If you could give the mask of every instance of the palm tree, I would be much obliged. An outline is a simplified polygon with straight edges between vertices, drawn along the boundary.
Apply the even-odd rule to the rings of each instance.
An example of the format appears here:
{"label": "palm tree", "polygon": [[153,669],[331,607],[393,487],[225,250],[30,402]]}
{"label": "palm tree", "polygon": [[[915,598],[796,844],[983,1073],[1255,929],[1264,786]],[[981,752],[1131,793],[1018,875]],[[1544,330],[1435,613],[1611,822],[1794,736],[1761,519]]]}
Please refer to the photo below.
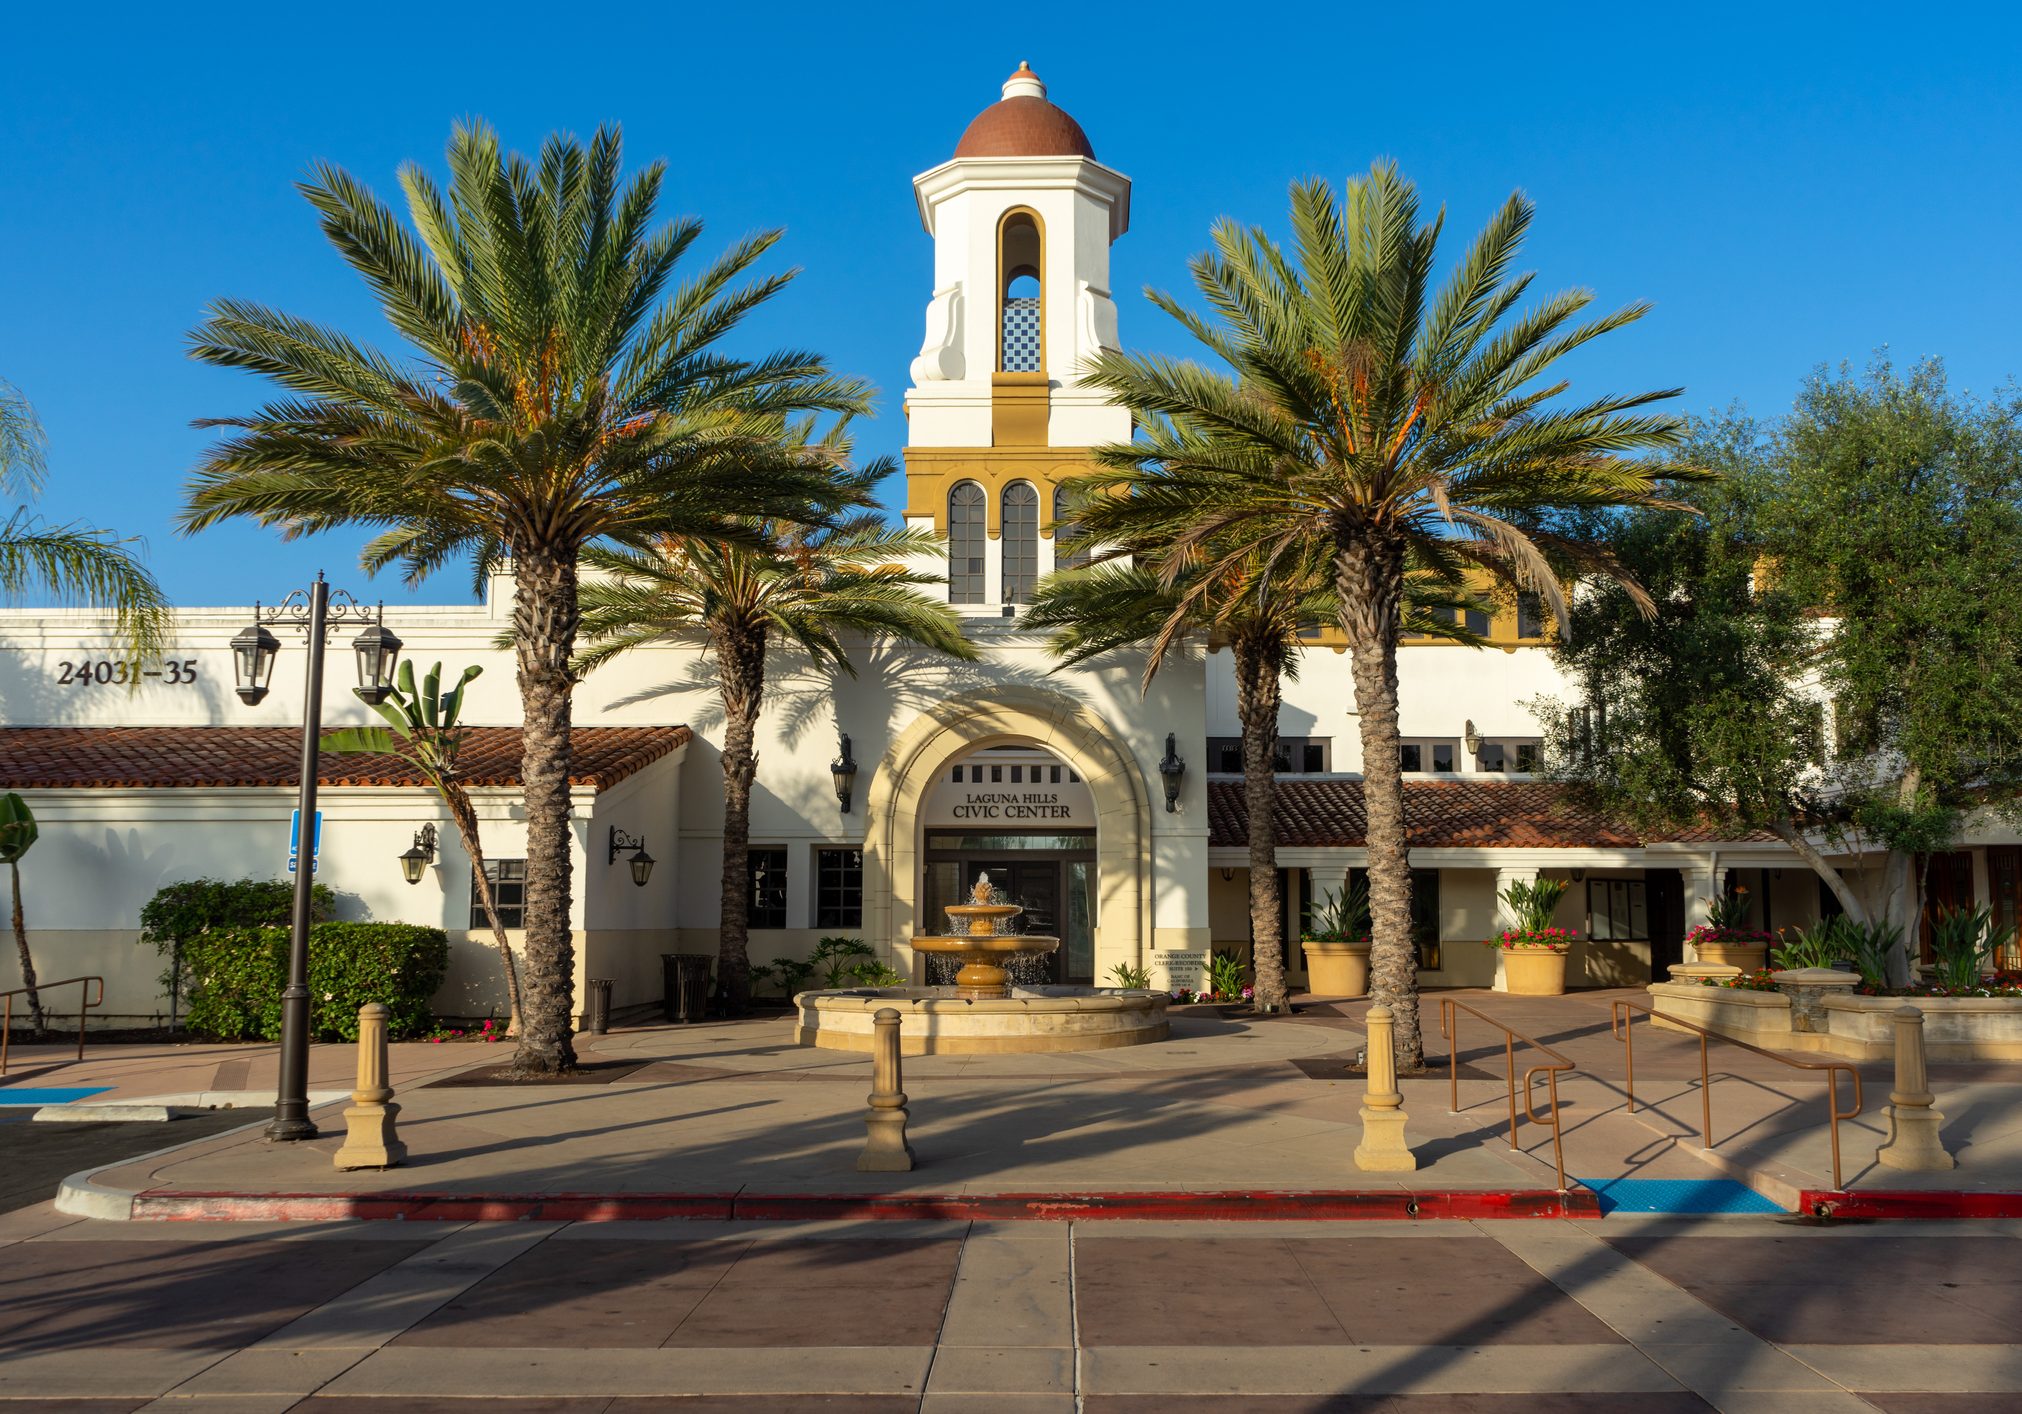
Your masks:
{"label": "palm tree", "polygon": [[[1080,664],[1123,647],[1150,645],[1141,687],[1146,690],[1173,647],[1192,634],[1230,647],[1242,746],[1251,929],[1257,1009],[1270,1013],[1286,1006],[1282,898],[1275,854],[1276,751],[1283,682],[1297,679],[1301,639],[1337,615],[1333,587],[1324,558],[1310,556],[1297,567],[1224,563],[1217,575],[1191,574],[1170,584],[1142,564],[1098,563],[1087,569],[1055,573],[1041,583],[1025,619],[1029,626],[1056,629],[1050,646],[1064,664]],[[1473,607],[1471,600],[1419,574],[1408,585],[1408,633],[1480,642],[1455,620],[1442,619],[1434,610],[1456,606]]]}
{"label": "palm tree", "polygon": [[[665,535],[648,549],[595,550],[585,556],[585,564],[609,574],[582,586],[583,634],[590,646],[577,660],[581,674],[630,650],[697,634],[716,659],[716,677],[725,719],[721,758],[725,790],[718,979],[727,1008],[735,1015],[745,1010],[751,990],[748,948],[750,799],[757,766],[755,735],[766,686],[767,654],[774,642],[799,648],[817,669],[832,667],[854,677],[847,636],[864,636],[919,644],[964,660],[977,656],[951,607],[919,591],[940,578],[905,567],[905,559],[941,548],[931,532],[894,529],[871,507],[871,488],[892,469],[883,461],[835,476],[833,502],[860,508],[821,528],[809,529],[810,515],[754,521],[755,545],[695,536]],[[828,439],[840,457],[848,450],[838,434]]]}
{"label": "palm tree", "polygon": [[434,664],[417,686],[412,662],[404,659],[397,669],[395,686],[387,701],[370,704],[387,724],[381,727],[345,728],[324,735],[321,745],[323,752],[393,755],[409,763],[430,783],[451,815],[472,870],[473,886],[493,933],[506,985],[509,1015],[506,1034],[517,1037],[521,1024],[521,987],[515,958],[497,909],[491,880],[486,873],[478,818],[458,763],[468,726],[460,721],[466,687],[483,672],[480,665],[467,666],[449,692],[441,691],[441,662]]}
{"label": "palm tree", "polygon": [[[169,602],[139,558],[140,540],[75,523],[51,525],[27,506],[42,492],[46,477],[46,437],[30,403],[14,388],[0,379],[0,494],[18,502],[0,529],[0,595],[13,601],[33,595],[49,597],[59,604],[107,606],[113,610],[120,648],[135,659],[159,659],[167,645],[170,628]],[[137,687],[138,673],[128,678]]]}
{"label": "palm tree", "polygon": [[1328,557],[1350,654],[1364,762],[1373,995],[1397,1012],[1397,1061],[1408,1070],[1422,1066],[1401,773],[1395,660],[1408,567],[1416,563],[1449,583],[1473,568],[1538,597],[1565,624],[1561,574],[1593,571],[1628,581],[1605,550],[1551,532],[1552,515],[1574,508],[1666,504],[1663,482],[1699,474],[1629,454],[1676,445],[1681,420],[1646,408],[1677,389],[1559,404],[1564,382],[1544,377],[1559,357],[1642,316],[1645,305],[1583,319],[1592,294],[1566,291],[1511,317],[1531,278],[1511,271],[1534,208],[1513,194],[1435,292],[1432,277],[1442,217],[1421,224],[1416,189],[1386,163],[1348,184],[1344,203],[1324,180],[1293,185],[1291,251],[1260,230],[1224,220],[1189,269],[1213,315],[1198,314],[1158,291],[1150,295],[1228,368],[1226,372],[1183,360],[1111,353],[1097,359],[1090,377],[1137,415],[1137,439],[1098,451],[1103,470],[1083,485],[1082,532],[1112,543],[1130,542],[1167,583],[1203,568],[1294,563],[1314,552]]}
{"label": "palm tree", "polygon": [[9,867],[11,890],[11,921],[17,947],[19,967],[30,1010],[31,1034],[39,1040],[46,1032],[46,1016],[39,994],[37,976],[26,931],[19,868],[19,864],[39,838],[39,828],[27,803],[16,793],[0,794],[0,860]]}
{"label": "palm tree", "polygon": [[822,505],[832,456],[824,444],[787,435],[788,418],[866,408],[867,385],[831,374],[819,356],[795,350],[737,359],[719,347],[744,316],[780,292],[793,272],[741,280],[780,234],[750,236],[679,286],[670,282],[702,227],[692,217],[655,227],[663,167],[657,163],[621,182],[621,140],[616,128],[600,129],[587,146],[560,134],[547,139],[537,163],[503,152],[490,128],[472,124],[452,133],[446,192],[413,164],[399,174],[412,229],[345,171],[319,164],[301,185],[329,240],[366,283],[409,348],[396,358],[324,326],[247,301],[220,300],[191,337],[195,358],[268,377],[284,394],[251,414],[202,423],[227,430],[196,469],[180,524],[190,533],[239,515],[299,537],[346,526],[378,529],[361,557],[369,572],[398,564],[411,584],[457,559],[472,565],[479,582],[506,562],[514,572],[512,629],[524,724],[523,776],[528,822],[522,1033],[514,1064],[524,1074],[572,1067],[570,734],[580,555],[591,545],[641,548],[668,534],[737,535],[733,516],[796,516]]}

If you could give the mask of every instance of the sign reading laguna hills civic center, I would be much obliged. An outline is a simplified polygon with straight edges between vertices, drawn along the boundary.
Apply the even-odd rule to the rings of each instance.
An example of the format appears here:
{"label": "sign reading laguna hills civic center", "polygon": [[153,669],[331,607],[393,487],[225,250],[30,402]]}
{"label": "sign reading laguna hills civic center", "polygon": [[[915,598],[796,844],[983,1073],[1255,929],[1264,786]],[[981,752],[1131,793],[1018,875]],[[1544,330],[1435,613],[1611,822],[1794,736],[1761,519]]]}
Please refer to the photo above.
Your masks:
{"label": "sign reading laguna hills civic center", "polygon": [[[992,761],[986,756],[947,768],[929,795],[924,814],[929,826],[976,828],[1021,832],[1092,828],[1097,823],[1091,794],[1085,782],[1068,779],[1068,771],[1049,760]],[[960,781],[952,779],[959,770]]]}

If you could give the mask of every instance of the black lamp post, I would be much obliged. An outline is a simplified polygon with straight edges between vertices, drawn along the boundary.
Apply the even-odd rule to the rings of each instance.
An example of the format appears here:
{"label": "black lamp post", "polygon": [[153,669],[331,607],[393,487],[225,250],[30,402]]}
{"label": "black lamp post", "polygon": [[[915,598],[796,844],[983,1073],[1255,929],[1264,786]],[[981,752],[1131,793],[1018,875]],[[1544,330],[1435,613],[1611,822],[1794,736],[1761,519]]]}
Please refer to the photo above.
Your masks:
{"label": "black lamp post", "polygon": [[831,765],[832,782],[840,805],[840,813],[847,814],[851,811],[854,781],[858,772],[858,767],[853,758],[850,736],[842,734],[839,741],[839,755]]}
{"label": "black lamp post", "polygon": [[1168,813],[1175,813],[1186,769],[1184,760],[1178,756],[1176,749],[1176,734],[1169,733],[1167,737],[1165,755],[1158,765],[1158,770],[1163,780],[1165,797],[1165,808]]}
{"label": "black lamp post", "polygon": [[298,842],[287,984],[282,993],[282,1037],[275,1117],[265,1132],[272,1141],[311,1139],[319,1133],[308,1115],[306,1088],[309,1025],[308,946],[316,849],[315,817],[319,768],[324,657],[330,620],[372,620],[353,646],[361,676],[356,694],[369,703],[381,702],[390,693],[400,642],[383,624],[383,605],[370,609],[345,591],[332,592],[320,571],[310,589],[291,592],[280,604],[267,609],[256,603],[254,623],[231,640],[237,693],[247,705],[256,705],[266,697],[280,643],[267,625],[286,623],[305,631],[308,649],[298,796]]}

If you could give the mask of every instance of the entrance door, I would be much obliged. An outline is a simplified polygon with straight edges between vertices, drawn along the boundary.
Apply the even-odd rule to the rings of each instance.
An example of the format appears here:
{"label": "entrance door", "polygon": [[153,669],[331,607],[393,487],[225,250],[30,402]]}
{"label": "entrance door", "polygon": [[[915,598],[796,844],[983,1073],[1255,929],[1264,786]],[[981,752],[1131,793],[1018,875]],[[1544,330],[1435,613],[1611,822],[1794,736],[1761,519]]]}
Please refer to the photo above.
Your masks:
{"label": "entrance door", "polygon": [[945,927],[944,905],[965,901],[979,874],[987,871],[993,886],[1025,911],[1015,922],[1019,931],[1062,938],[1061,947],[1047,959],[1044,983],[1093,985],[1096,870],[1092,835],[1021,835],[974,832],[929,832],[921,918]]}
{"label": "entrance door", "polygon": [[[1991,896],[1990,905],[1997,928],[2017,929],[2022,926],[2022,846],[1989,847],[1986,852]],[[2001,958],[1999,965],[2004,970],[2022,969],[2022,936],[2017,936]]]}
{"label": "entrance door", "polygon": [[1668,981],[1670,976],[1669,967],[1682,962],[1685,915],[1683,880],[1678,869],[1653,869],[1645,870],[1648,928],[1650,939],[1652,981]]}

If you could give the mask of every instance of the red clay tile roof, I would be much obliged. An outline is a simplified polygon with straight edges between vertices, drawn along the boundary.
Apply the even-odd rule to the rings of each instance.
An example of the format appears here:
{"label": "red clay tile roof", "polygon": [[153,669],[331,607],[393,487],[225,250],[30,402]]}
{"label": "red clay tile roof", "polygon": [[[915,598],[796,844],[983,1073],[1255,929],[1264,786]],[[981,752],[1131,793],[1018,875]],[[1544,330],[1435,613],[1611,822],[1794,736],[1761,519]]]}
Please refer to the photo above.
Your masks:
{"label": "red clay tile roof", "polygon": [[[0,790],[149,788],[262,787],[294,785],[298,779],[300,730],[290,727],[149,727],[84,728],[0,727]],[[685,726],[579,727],[572,732],[573,758],[572,784],[604,791],[686,743],[692,734]],[[467,786],[479,787],[520,785],[521,730],[508,727],[473,727],[465,739],[462,758]],[[319,783],[325,786],[405,787],[425,784],[415,770],[397,758],[375,755],[322,756]]]}
{"label": "red clay tile roof", "polygon": [[[1496,848],[1637,847],[1646,842],[1635,830],[1582,803],[1568,787],[1546,782],[1406,781],[1404,789],[1408,844],[1425,848]],[[1290,847],[1362,847],[1365,843],[1366,822],[1360,780],[1280,778],[1278,782],[1277,844]],[[1240,780],[1210,780],[1208,787],[1210,842],[1213,846],[1241,846],[1247,843],[1247,812]],[[1697,831],[1676,838],[1711,842],[1722,837],[1713,832]]]}

